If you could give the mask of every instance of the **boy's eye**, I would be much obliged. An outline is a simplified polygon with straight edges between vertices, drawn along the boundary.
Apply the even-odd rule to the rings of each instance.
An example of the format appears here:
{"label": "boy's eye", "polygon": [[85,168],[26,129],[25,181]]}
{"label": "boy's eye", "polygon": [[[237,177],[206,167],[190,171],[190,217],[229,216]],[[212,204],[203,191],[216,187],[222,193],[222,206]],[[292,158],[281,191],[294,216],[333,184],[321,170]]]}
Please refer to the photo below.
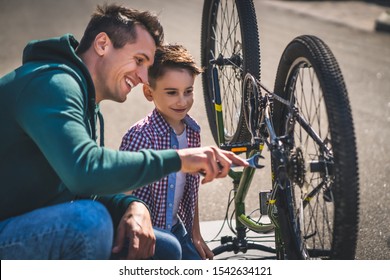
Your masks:
{"label": "boy's eye", "polygon": [[176,93],[176,91],[167,91],[166,93],[169,95],[175,95]]}
{"label": "boy's eye", "polygon": [[186,91],[185,94],[188,95],[192,95],[193,93],[193,89],[190,89]]}

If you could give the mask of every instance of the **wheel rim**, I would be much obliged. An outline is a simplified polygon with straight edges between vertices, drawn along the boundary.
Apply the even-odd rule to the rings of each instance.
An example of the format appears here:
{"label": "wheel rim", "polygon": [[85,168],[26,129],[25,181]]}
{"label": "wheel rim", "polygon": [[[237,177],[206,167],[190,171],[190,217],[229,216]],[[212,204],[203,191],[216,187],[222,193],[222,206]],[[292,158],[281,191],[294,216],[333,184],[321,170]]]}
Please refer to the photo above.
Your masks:
{"label": "wheel rim", "polygon": [[242,76],[242,64],[243,52],[241,40],[241,33],[238,12],[236,7],[233,1],[219,1],[219,5],[214,8],[215,19],[212,28],[211,40],[210,57],[214,61],[218,69],[220,89],[222,93],[222,104],[225,140],[229,143],[233,138],[239,124],[242,106],[241,99],[241,91],[243,79]]}
{"label": "wheel rim", "polygon": [[[330,256],[332,249],[334,214],[334,197],[331,189],[335,178],[329,172],[330,161],[332,163],[332,154],[326,152],[317,145],[313,139],[299,124],[293,121],[286,121],[286,131],[290,131],[294,136],[294,151],[301,150],[303,160],[306,164],[305,181],[302,185],[293,181],[293,187],[295,210],[295,220],[299,222],[299,226],[303,240],[304,246],[311,258],[316,257],[326,258]],[[313,68],[308,61],[300,59],[296,65],[292,67],[292,71],[289,75],[288,87],[290,102],[293,102],[301,116],[305,119],[324,142],[329,152],[332,150],[331,141],[331,137],[325,103],[320,83]],[[327,164],[321,166],[324,161]]]}

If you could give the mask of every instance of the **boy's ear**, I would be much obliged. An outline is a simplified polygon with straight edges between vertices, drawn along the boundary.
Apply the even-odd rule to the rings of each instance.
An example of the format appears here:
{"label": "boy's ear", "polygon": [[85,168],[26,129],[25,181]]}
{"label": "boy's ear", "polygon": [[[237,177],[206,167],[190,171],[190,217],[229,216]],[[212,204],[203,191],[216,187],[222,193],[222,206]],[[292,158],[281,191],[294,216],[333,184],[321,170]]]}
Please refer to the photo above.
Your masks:
{"label": "boy's ear", "polygon": [[153,101],[153,98],[151,89],[149,85],[143,84],[143,90],[145,98],[149,101]]}

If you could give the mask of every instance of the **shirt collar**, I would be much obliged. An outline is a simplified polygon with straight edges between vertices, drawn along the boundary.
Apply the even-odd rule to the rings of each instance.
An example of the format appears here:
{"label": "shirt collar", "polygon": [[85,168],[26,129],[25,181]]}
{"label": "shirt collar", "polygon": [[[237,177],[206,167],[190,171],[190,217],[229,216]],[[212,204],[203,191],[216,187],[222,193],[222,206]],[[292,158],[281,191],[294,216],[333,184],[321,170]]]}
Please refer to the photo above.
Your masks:
{"label": "shirt collar", "polygon": [[[169,133],[170,133],[171,129],[170,125],[167,122],[158,111],[155,107],[151,115],[151,123],[152,123],[155,130],[161,135],[165,135]],[[184,122],[187,126],[189,128],[199,133],[200,131],[200,127],[194,119],[192,118],[187,114],[185,118],[184,117]]]}

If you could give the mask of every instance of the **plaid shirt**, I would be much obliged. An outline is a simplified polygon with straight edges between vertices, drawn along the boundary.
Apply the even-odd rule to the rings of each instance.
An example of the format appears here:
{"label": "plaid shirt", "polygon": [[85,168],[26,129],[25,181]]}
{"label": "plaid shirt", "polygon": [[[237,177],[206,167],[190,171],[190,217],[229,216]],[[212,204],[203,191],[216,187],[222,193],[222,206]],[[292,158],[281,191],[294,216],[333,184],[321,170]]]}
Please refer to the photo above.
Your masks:
{"label": "plaid shirt", "polygon": [[[138,122],[130,128],[123,138],[121,143],[120,150],[137,151],[141,149],[152,149],[156,150],[169,149],[178,149],[178,141],[176,135],[173,130],[155,108],[148,116]],[[171,230],[172,226],[174,197],[175,193],[176,179],[176,173],[173,173],[168,176],[152,184],[140,188],[133,191],[133,195],[141,199],[148,205],[151,212],[153,225],[165,229]],[[183,197],[179,205],[178,214],[180,218],[183,222],[188,232],[191,233],[197,200],[200,179],[198,175],[193,175],[187,174]],[[186,127],[187,139],[189,148],[200,147],[200,128],[196,121],[187,115],[184,120]]]}

